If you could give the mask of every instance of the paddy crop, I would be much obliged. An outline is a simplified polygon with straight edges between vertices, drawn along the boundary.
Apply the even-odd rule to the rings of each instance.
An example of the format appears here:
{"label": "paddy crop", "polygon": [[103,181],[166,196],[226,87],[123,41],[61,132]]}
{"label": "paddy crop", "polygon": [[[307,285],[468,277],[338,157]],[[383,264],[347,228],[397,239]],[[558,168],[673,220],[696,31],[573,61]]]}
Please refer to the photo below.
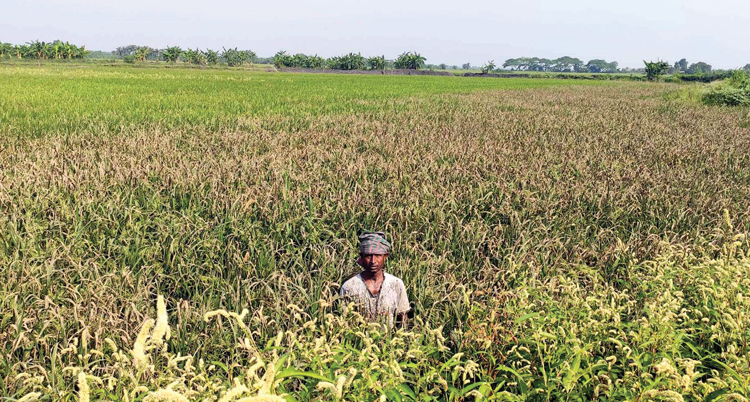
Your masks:
{"label": "paddy crop", "polygon": [[2,66],[0,73],[0,133],[18,136],[35,136],[55,134],[106,133],[120,133],[145,128],[187,131],[250,130],[254,121],[269,130],[298,130],[307,126],[309,119],[327,115],[366,114],[376,116],[386,112],[407,111],[406,98],[435,93],[469,93],[478,89],[505,88],[532,88],[563,84],[553,80],[468,80],[456,77],[370,76],[351,76],[267,73],[184,69],[97,68],[90,66],[65,66],[37,67],[29,66]]}
{"label": "paddy crop", "polygon": [[[326,76],[205,71],[27,66],[0,68],[0,267],[0,372],[2,397],[55,400],[353,400],[741,400],[748,397],[749,270],[747,233],[750,207],[750,135],[743,112],[665,99],[669,85],[417,77]],[[411,329],[394,331],[363,323],[357,314],[334,300],[339,284],[355,273],[356,231],[376,228],[386,231],[395,246],[387,270],[403,279],[416,314]]]}

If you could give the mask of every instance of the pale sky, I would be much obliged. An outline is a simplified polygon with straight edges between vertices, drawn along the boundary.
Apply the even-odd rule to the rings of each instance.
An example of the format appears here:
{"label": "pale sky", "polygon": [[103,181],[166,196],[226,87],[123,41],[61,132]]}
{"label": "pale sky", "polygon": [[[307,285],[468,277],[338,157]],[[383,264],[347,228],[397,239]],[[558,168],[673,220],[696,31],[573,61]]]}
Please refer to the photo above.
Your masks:
{"label": "pale sky", "polygon": [[621,67],[643,67],[642,60],[662,59],[673,63],[684,56],[690,62],[704,61],[716,68],[738,68],[750,63],[750,0],[645,0],[615,1],[597,0],[559,1],[549,0],[475,1],[373,0],[283,0],[246,1],[238,0],[139,0],[117,1],[95,0],[0,0],[0,41],[18,44],[37,39],[45,41],[61,39],[95,50],[111,51],[118,46],[135,44],[161,48],[171,45],[194,48],[221,50],[222,46],[254,50],[259,56],[268,57],[281,50],[327,57],[360,51],[364,56],[384,55],[390,59],[405,51],[417,51],[427,58],[427,63],[464,64],[480,65],[492,59],[499,65],[506,59],[524,56],[554,58],[567,55],[587,61],[596,58],[619,61]]}

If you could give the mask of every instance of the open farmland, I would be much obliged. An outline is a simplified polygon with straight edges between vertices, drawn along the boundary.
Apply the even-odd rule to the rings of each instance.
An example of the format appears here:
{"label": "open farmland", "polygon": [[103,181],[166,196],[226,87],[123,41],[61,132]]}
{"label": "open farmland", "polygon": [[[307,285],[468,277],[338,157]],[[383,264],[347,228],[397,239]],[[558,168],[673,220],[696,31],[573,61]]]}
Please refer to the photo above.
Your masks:
{"label": "open farmland", "polygon": [[[750,132],[747,111],[702,106],[663,96],[676,88],[667,84],[430,77],[305,75],[164,69],[2,66],[0,78],[0,395],[10,400],[195,400],[299,401],[462,400],[740,400],[750,397],[750,261],[745,233],[750,225]],[[387,270],[404,279],[415,313],[412,329],[391,332],[370,324],[334,301],[340,283],[356,272],[356,233],[363,228],[383,228],[395,246]]]}

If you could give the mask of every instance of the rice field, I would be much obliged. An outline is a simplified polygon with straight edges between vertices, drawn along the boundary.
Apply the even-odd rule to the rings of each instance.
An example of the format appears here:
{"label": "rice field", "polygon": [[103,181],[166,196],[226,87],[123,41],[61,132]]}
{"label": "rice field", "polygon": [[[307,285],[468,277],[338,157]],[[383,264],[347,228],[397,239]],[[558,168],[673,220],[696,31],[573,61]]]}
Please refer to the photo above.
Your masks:
{"label": "rice field", "polygon": [[[676,85],[627,82],[403,76],[309,75],[238,71],[51,65],[2,66],[0,75],[0,397],[10,401],[561,401],[740,401],[750,399],[750,260],[747,233],[750,222],[750,131],[747,110],[704,106],[675,97]],[[357,231],[377,228],[387,232],[394,248],[386,270],[404,280],[415,315],[408,329],[392,330],[369,323],[335,298],[340,284],[355,273]]]}

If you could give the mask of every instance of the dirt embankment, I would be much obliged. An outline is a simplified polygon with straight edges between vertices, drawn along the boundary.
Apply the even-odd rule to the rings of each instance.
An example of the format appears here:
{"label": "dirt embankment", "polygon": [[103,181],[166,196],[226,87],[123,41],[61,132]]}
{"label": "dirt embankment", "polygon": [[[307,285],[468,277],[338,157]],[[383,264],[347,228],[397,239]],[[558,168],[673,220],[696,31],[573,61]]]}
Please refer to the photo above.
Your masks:
{"label": "dirt embankment", "polygon": [[453,74],[449,72],[440,72],[424,70],[399,69],[389,70],[344,70],[322,69],[287,68],[282,68],[280,72],[303,73],[341,74],[354,74],[377,75],[419,75],[442,76],[453,76]]}

